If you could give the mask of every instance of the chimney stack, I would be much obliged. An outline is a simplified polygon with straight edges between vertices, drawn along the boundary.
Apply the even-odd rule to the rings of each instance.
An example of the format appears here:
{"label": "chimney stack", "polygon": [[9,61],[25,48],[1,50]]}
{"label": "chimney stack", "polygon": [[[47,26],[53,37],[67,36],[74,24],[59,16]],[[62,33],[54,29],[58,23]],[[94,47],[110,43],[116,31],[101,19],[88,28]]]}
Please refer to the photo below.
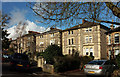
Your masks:
{"label": "chimney stack", "polygon": [[86,22],[86,20],[84,18],[82,21],[82,24]]}

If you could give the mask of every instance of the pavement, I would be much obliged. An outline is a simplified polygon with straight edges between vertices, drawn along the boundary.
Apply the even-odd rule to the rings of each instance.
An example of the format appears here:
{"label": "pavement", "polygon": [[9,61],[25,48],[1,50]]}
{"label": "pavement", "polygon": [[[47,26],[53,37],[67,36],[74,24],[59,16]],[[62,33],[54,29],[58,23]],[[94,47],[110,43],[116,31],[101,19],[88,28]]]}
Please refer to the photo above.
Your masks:
{"label": "pavement", "polygon": [[16,71],[15,70],[11,71],[9,69],[9,63],[2,63],[3,67],[3,70],[2,77],[85,77],[85,75],[83,71],[79,70],[79,69],[65,72],[61,73],[56,73],[52,74],[45,72],[41,71],[41,69],[39,68],[32,68],[32,72],[30,72],[26,73],[28,72]]}

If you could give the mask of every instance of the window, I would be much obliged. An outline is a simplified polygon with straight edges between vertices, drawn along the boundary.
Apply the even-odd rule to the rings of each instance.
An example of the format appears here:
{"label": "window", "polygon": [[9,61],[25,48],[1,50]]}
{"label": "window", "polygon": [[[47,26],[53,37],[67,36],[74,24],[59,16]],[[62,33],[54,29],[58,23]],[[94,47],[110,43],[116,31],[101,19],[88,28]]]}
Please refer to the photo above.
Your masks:
{"label": "window", "polygon": [[88,51],[90,50],[87,48],[86,49],[86,55],[89,55]]}
{"label": "window", "polygon": [[88,29],[84,30],[87,32],[88,32]]}
{"label": "window", "polygon": [[92,36],[89,36],[89,41],[92,42]]}
{"label": "window", "polygon": [[69,44],[70,46],[70,39],[68,39]]}
{"label": "window", "polygon": [[68,34],[70,34],[70,31],[68,31]]}
{"label": "window", "polygon": [[73,30],[72,33],[73,35]]}
{"label": "window", "polygon": [[52,38],[54,35],[54,33],[52,33],[51,36]]}
{"label": "window", "polygon": [[88,43],[88,36],[85,37],[85,42]]}
{"label": "window", "polygon": [[55,40],[50,40],[50,45],[51,45],[55,44]]}
{"label": "window", "polygon": [[108,44],[111,44],[111,35],[109,35]]}
{"label": "window", "polygon": [[86,52],[86,55],[88,55],[88,52]]}
{"label": "window", "polygon": [[28,41],[30,38],[31,37],[28,37]]}
{"label": "window", "polygon": [[115,57],[120,53],[119,49],[116,49],[114,53]]}
{"label": "window", "polygon": [[74,41],[72,37],[72,44],[74,44]]}
{"label": "window", "polygon": [[74,54],[75,50],[73,48],[72,50],[72,54]]}
{"label": "window", "polygon": [[93,52],[90,52],[90,56],[93,56]]}
{"label": "window", "polygon": [[111,59],[111,54],[112,54],[111,50],[109,50],[108,55],[109,55],[109,59]]}
{"label": "window", "polygon": [[89,28],[90,33],[92,30],[92,28]]}
{"label": "window", "polygon": [[69,54],[70,56],[70,50],[71,52],[70,48],[68,52]]}
{"label": "window", "polygon": [[93,48],[90,48],[90,56],[93,56]]}
{"label": "window", "polygon": [[114,35],[115,39],[115,43],[119,43],[119,33],[117,33]]}

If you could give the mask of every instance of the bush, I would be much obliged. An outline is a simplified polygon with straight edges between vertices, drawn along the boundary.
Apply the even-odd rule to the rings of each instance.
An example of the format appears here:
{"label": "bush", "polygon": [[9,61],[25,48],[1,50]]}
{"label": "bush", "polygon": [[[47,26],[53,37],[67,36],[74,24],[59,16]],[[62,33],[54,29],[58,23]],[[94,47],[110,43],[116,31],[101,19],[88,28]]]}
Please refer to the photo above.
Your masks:
{"label": "bush", "polygon": [[120,68],[120,54],[118,54],[115,60],[116,60],[116,62],[119,68]]}
{"label": "bush", "polygon": [[55,72],[63,72],[76,69],[79,69],[80,65],[80,59],[75,57],[70,56],[67,56],[63,57],[55,57],[55,59],[54,68]]}
{"label": "bush", "polygon": [[45,52],[41,53],[41,56],[43,56],[47,63],[48,64],[54,64],[54,57],[57,56],[64,56],[62,55],[62,51],[61,47],[60,47],[57,45],[49,45],[45,50]]}
{"label": "bush", "polygon": [[81,56],[80,59],[81,62],[80,67],[81,65],[80,69],[83,70],[84,65],[86,64],[94,59],[94,57],[90,56]]}

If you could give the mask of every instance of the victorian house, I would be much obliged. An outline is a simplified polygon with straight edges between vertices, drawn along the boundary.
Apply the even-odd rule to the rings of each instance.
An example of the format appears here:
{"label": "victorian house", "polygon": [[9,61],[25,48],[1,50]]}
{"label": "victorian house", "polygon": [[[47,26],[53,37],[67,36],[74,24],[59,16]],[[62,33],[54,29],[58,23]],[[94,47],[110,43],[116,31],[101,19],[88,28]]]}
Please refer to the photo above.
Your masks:
{"label": "victorian house", "polygon": [[107,32],[106,31],[107,39],[107,55],[108,59],[112,59],[116,57],[120,52],[120,27],[114,28],[113,24],[112,26],[111,24],[111,30]]}
{"label": "victorian house", "polygon": [[36,35],[36,52],[44,52],[46,48],[50,45],[55,44],[59,46],[63,45],[60,43],[62,43],[61,39],[62,41],[61,37],[62,35],[61,34],[62,30],[55,28],[50,28],[50,31],[47,31],[43,33],[39,34]]}
{"label": "victorian house", "polygon": [[94,59],[105,59],[107,58],[106,49],[107,44],[106,42],[106,38],[105,31],[106,33],[109,29],[109,28],[105,26],[98,23],[90,22],[83,20],[82,24],[80,24],[76,26],[63,30],[62,35],[62,51],[64,55],[71,55],[75,53],[76,52],[78,52],[80,56],[86,56],[84,55],[90,56],[94,56]]}

